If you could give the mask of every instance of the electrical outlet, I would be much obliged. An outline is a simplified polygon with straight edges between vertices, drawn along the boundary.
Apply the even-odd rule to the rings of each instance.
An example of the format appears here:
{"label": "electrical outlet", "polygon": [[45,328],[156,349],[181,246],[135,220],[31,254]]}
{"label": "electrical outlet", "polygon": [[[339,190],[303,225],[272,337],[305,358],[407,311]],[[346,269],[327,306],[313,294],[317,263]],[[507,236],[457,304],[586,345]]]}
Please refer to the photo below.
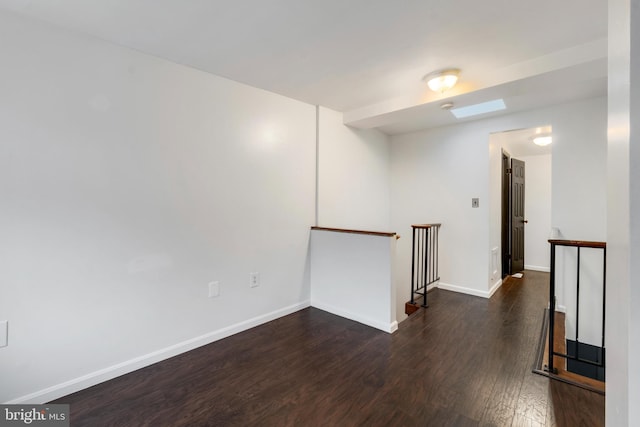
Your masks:
{"label": "electrical outlet", "polygon": [[249,286],[252,288],[258,287],[260,283],[260,279],[259,274],[258,272],[252,272],[254,273],[249,273]]}
{"label": "electrical outlet", "polygon": [[4,320],[6,321],[0,321],[0,348],[2,347],[6,347],[8,344],[8,321]]}
{"label": "electrical outlet", "polygon": [[217,297],[220,295],[220,291],[219,282],[215,281],[208,284],[209,292],[208,296],[211,298]]}
{"label": "electrical outlet", "polygon": [[479,198],[472,198],[472,208],[478,208],[479,206]]}

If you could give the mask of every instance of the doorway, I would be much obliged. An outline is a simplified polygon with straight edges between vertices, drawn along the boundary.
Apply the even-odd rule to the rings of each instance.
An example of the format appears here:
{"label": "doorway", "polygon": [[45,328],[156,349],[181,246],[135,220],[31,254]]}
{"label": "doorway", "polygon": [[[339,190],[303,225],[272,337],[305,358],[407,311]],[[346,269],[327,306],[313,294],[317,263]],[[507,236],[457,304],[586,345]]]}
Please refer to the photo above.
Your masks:
{"label": "doorway", "polygon": [[496,214],[500,216],[500,257],[501,265],[500,272],[502,278],[527,269],[548,271],[548,246],[547,239],[549,235],[551,219],[551,147],[539,147],[532,142],[537,135],[551,132],[550,126],[524,129],[496,133],[491,136],[492,146],[497,149],[499,177],[496,184],[500,186],[499,201],[501,208]]}
{"label": "doorway", "polygon": [[511,157],[507,151],[502,149],[502,187],[501,208],[502,274],[503,278],[507,276],[524,270],[525,236],[524,226],[528,222],[525,218],[525,162]]}

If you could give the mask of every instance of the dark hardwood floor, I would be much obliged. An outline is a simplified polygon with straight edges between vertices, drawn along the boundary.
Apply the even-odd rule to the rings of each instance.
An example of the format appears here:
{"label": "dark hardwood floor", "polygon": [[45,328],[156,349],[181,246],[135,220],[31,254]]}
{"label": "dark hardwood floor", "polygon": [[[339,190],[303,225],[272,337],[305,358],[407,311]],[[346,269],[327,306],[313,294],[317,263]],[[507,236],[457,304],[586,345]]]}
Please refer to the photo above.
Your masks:
{"label": "dark hardwood floor", "polygon": [[523,279],[509,279],[490,300],[439,290],[430,293],[430,308],[418,312],[402,323],[398,331],[391,335],[313,308],[304,310],[253,329],[60,399],[56,403],[71,403],[72,426],[421,426],[604,426],[604,396],[532,373],[548,287],[548,274],[527,271]]}

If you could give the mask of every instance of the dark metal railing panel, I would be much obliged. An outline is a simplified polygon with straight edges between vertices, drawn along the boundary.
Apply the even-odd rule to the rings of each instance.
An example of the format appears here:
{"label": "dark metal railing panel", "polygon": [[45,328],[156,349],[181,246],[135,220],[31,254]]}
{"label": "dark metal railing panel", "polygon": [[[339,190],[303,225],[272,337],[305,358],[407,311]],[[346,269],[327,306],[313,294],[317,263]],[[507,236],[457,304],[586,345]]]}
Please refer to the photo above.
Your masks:
{"label": "dark metal railing panel", "polygon": [[411,303],[414,304],[417,296],[422,296],[423,300],[422,307],[427,307],[427,292],[428,286],[440,280],[438,268],[438,241],[440,224],[423,224],[421,225],[412,225],[413,233],[412,246],[411,293]]}
{"label": "dark metal railing panel", "polygon": [[603,257],[602,292],[602,298],[603,302],[602,307],[602,335],[601,348],[603,349],[602,358],[602,365],[604,368],[604,361],[605,355],[604,351],[606,347],[605,346],[605,328],[606,298],[606,245],[603,249]]}
{"label": "dark metal railing panel", "polygon": [[581,246],[576,247],[577,252],[576,273],[576,324],[575,328],[576,344],[577,342],[575,359],[579,358],[579,331],[580,321],[579,323],[580,315],[580,264]]}
{"label": "dark metal railing panel", "polygon": [[549,348],[547,370],[554,373],[557,371],[554,367],[553,354],[554,356],[554,342],[555,320],[556,303],[555,290],[555,262],[556,258],[555,254],[556,250],[556,245],[552,243],[550,250],[550,285],[549,308],[549,317],[548,350]]}
{"label": "dark metal railing panel", "polygon": [[[550,372],[557,373],[557,369],[554,366],[554,356],[557,356],[604,368],[605,366],[605,306],[606,284],[606,242],[577,241],[549,239],[550,246],[550,284],[549,307],[549,320],[548,363],[545,369]],[[595,361],[581,358],[579,354],[580,343],[579,339],[580,299],[581,248],[586,248],[601,249],[603,261],[602,293],[602,351],[599,357]],[[556,285],[555,281],[556,265],[556,246],[571,247],[576,247],[576,300],[575,355],[556,352],[554,348],[555,328],[556,296]]]}

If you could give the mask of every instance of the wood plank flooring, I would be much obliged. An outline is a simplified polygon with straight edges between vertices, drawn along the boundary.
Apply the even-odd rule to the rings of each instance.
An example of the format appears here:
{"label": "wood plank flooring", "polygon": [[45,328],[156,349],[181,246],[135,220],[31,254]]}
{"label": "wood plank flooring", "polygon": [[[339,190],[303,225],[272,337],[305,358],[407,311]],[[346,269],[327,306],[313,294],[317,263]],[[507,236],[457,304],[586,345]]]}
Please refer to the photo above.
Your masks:
{"label": "wood plank flooring", "polygon": [[604,426],[604,396],[531,373],[549,286],[548,274],[527,271],[523,279],[509,279],[490,300],[439,290],[429,293],[430,307],[416,313],[401,324],[397,332],[391,335],[313,308],[303,310],[272,322],[60,399],[56,403],[70,403],[72,426],[460,426]]}

